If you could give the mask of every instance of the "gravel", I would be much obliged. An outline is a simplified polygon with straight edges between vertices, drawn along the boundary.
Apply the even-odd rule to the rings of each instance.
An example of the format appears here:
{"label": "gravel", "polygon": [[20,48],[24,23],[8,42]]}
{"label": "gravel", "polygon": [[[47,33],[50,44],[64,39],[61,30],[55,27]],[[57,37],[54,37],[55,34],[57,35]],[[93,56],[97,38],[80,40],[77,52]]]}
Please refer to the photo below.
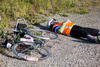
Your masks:
{"label": "gravel", "polygon": [[[44,60],[43,60],[36,62],[31,62],[23,60],[17,56],[11,51],[7,51],[10,53],[6,54],[0,54],[0,59],[1,57],[0,61],[2,62],[1,67],[100,67],[100,44],[91,43],[86,40],[82,39],[69,37],[64,35],[58,34],[58,38],[54,40],[49,40],[45,45],[45,46],[50,52],[50,57]],[[74,15],[70,13],[68,13],[69,17],[63,17],[58,14],[52,15],[51,16],[46,18],[47,20],[51,20],[49,19],[54,18],[61,22],[67,19],[69,19],[76,24],[81,26],[94,28],[99,29],[100,29],[100,8],[98,7],[97,7],[88,14],[82,15],[78,14],[74,14]],[[43,23],[42,22],[41,26],[32,26],[35,28],[45,28],[47,22]]]}

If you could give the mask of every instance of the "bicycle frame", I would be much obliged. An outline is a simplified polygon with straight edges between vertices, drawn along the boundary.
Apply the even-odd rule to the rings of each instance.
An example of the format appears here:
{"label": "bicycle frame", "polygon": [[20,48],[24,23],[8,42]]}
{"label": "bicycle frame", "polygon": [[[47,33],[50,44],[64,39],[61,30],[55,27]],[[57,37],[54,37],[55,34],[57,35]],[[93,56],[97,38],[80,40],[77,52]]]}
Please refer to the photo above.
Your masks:
{"label": "bicycle frame", "polygon": [[20,30],[19,32],[18,30],[18,33],[14,39],[14,42],[18,42],[21,43],[26,41],[23,41],[17,40],[18,36],[20,36],[20,33],[25,33],[25,32]]}

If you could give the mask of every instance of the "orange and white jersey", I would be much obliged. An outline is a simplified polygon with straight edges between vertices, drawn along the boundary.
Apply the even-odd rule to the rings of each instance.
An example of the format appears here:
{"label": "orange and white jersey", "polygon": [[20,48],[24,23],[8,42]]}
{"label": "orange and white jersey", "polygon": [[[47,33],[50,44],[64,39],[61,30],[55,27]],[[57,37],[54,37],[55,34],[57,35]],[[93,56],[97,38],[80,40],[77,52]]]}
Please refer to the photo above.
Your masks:
{"label": "orange and white jersey", "polygon": [[[66,25],[62,33],[63,34],[70,35],[70,32],[72,28],[75,24],[71,22],[70,23],[66,23]],[[62,27],[63,22],[57,24],[55,24],[52,29],[53,32],[57,33],[57,30],[60,29],[61,25]]]}

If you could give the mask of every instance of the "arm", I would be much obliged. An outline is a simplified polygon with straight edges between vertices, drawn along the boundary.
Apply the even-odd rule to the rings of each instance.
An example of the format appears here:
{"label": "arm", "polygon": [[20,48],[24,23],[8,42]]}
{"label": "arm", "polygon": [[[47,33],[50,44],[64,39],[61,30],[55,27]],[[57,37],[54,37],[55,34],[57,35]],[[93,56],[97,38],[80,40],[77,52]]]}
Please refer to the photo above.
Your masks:
{"label": "arm", "polygon": [[60,29],[57,30],[58,33],[62,33],[66,25],[66,23],[72,23],[69,19],[65,21],[64,21]]}
{"label": "arm", "polygon": [[62,33],[66,25],[66,22],[64,22],[60,28],[60,29],[57,30],[58,33]]}

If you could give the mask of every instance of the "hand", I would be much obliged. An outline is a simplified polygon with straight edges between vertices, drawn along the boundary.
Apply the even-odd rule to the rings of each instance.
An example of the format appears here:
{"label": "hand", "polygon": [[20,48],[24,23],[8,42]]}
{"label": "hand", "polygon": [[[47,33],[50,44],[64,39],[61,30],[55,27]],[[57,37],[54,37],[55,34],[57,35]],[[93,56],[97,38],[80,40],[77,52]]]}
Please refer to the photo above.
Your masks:
{"label": "hand", "polygon": [[68,19],[68,20],[63,21],[66,23],[70,23],[72,22]]}
{"label": "hand", "polygon": [[64,23],[68,23],[66,19],[64,22]]}

